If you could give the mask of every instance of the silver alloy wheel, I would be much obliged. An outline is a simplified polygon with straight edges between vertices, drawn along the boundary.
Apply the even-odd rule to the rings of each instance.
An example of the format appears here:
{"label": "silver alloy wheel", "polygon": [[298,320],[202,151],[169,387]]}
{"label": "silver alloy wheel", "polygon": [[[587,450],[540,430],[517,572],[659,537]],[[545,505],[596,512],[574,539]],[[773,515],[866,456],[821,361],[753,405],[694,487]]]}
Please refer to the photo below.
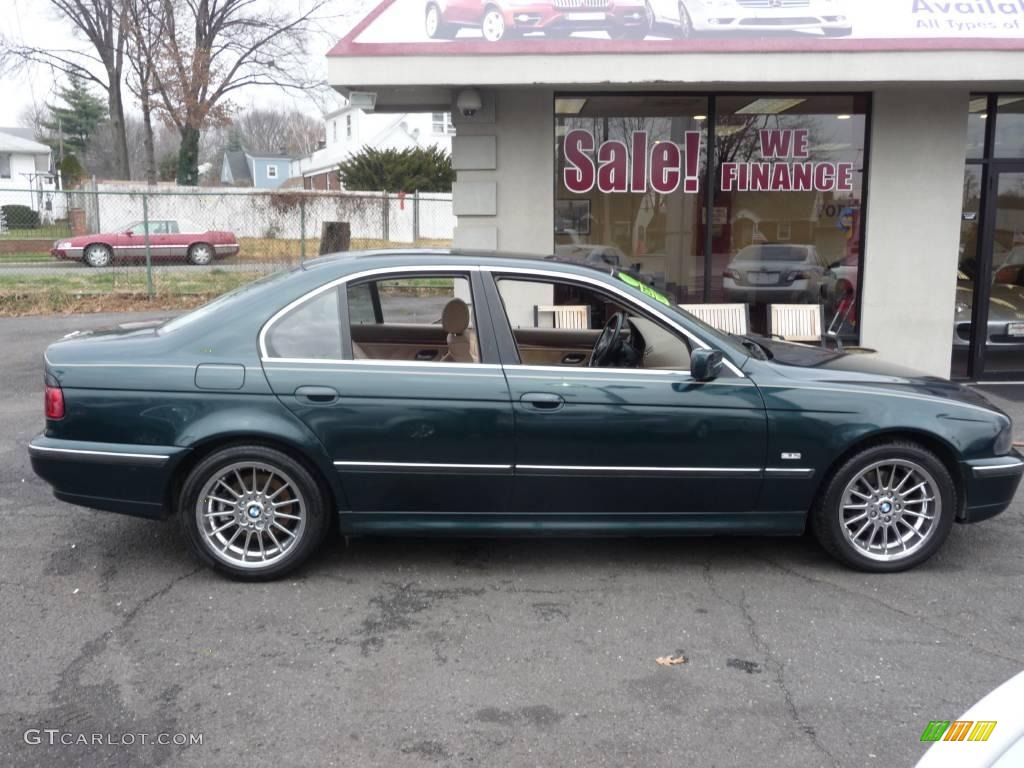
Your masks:
{"label": "silver alloy wheel", "polygon": [[111,251],[107,246],[99,244],[92,244],[85,249],[84,258],[88,265],[95,267],[101,267],[108,266],[111,261]]}
{"label": "silver alloy wheel", "polygon": [[248,461],[231,464],[220,470],[205,483],[198,497],[195,510],[196,521],[203,543],[214,557],[234,567],[256,570],[268,567],[279,561],[298,545],[306,531],[307,517],[306,503],[295,481],[281,469],[265,463]]}
{"label": "silver alloy wheel", "polygon": [[426,30],[428,37],[433,38],[436,36],[439,25],[439,13],[437,7],[432,5],[427,9],[426,22]]}
{"label": "silver alloy wheel", "polygon": [[204,265],[208,264],[212,261],[213,255],[212,248],[208,245],[202,243],[194,245],[190,248],[188,257],[191,262],[196,265]]}
{"label": "silver alloy wheel", "polygon": [[926,469],[916,462],[902,459],[886,459],[869,465],[845,486],[841,499],[841,527],[846,538],[861,555],[876,561],[889,562],[903,560],[921,549],[936,531],[941,511],[941,499],[936,481]]}
{"label": "silver alloy wheel", "polygon": [[485,13],[482,24],[482,30],[484,38],[490,42],[498,42],[504,37],[505,31],[505,23],[504,18],[501,12],[492,8]]}

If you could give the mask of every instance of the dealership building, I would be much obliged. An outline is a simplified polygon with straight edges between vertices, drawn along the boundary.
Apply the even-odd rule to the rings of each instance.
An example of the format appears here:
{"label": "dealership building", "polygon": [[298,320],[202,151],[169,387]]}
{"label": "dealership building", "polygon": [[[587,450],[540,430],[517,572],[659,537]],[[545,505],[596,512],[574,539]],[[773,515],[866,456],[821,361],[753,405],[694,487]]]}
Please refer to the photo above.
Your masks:
{"label": "dealership building", "polygon": [[453,147],[456,247],[543,255],[600,253],[602,259],[634,268],[681,304],[745,303],[754,330],[765,331],[768,304],[818,302],[848,343],[876,350],[883,357],[941,377],[1024,381],[1024,2],[929,3],[918,0],[847,3],[836,0],[730,0],[716,4],[686,0],[668,10],[657,0],[638,0],[644,32],[628,29],[612,9],[638,3],[592,0],[492,4],[498,17],[454,16],[462,0],[385,0],[370,10],[328,56],[329,84],[379,112],[452,112],[456,130]]}

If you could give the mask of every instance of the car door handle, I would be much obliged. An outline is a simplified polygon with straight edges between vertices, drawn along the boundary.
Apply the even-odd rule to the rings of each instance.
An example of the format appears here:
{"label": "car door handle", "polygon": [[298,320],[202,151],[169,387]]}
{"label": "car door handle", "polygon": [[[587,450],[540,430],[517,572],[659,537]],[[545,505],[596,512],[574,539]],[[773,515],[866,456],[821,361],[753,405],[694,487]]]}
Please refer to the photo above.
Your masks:
{"label": "car door handle", "polygon": [[339,398],[339,393],[334,389],[330,387],[318,386],[301,386],[296,389],[294,394],[297,399],[311,404],[322,405],[333,403]]}
{"label": "car door handle", "polygon": [[564,406],[565,400],[559,395],[547,393],[526,393],[520,397],[520,402],[529,405],[538,410],[552,411],[557,410]]}
{"label": "car door handle", "polygon": [[437,358],[440,353],[436,350],[420,350],[415,355],[415,361],[431,361]]}
{"label": "car door handle", "polygon": [[586,355],[582,353],[567,353],[562,359],[561,363],[564,365],[578,365],[586,360]]}

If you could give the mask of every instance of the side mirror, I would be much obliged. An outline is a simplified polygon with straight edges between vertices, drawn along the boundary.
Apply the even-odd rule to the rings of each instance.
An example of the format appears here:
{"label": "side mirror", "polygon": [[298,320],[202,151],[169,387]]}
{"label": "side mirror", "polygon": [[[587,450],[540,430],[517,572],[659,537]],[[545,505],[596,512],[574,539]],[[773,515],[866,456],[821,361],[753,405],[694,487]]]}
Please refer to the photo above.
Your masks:
{"label": "side mirror", "polygon": [[724,364],[724,358],[721,351],[708,349],[695,349],[691,355],[691,376],[698,381],[712,381],[720,375]]}

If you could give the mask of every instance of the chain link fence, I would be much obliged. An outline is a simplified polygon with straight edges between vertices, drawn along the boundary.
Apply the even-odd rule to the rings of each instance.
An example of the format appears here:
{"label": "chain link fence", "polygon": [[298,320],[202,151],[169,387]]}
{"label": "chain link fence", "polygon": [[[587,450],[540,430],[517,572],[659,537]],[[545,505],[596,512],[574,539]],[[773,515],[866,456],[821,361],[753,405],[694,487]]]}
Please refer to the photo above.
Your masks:
{"label": "chain link fence", "polygon": [[[99,185],[89,189],[53,193],[46,207],[26,214],[24,205],[2,205],[5,225],[0,232],[0,313],[69,309],[91,300],[100,309],[122,309],[118,301],[154,300],[162,307],[191,306],[263,276],[337,250],[450,246],[456,222],[450,194],[394,194],[224,188],[186,190]],[[18,190],[0,189],[0,201],[9,201]]]}

